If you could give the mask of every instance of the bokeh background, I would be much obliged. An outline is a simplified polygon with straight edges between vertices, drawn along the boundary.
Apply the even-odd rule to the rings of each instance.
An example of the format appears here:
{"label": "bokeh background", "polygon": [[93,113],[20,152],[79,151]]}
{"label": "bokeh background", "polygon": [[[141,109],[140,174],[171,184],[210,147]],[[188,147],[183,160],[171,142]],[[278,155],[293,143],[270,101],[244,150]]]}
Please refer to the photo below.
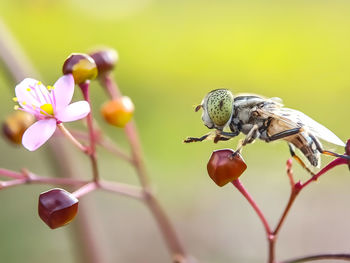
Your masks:
{"label": "bokeh background", "polygon": [[[186,145],[181,142],[186,136],[200,136],[208,131],[193,108],[209,90],[224,87],[236,92],[247,92],[282,98],[288,107],[299,109],[331,129],[343,140],[350,138],[349,109],[350,85],[350,3],[346,1],[226,1],[179,0],[175,1],[145,0],[77,0],[73,1],[65,0],[1,0],[0,5],[0,17],[17,40],[46,83],[51,85],[61,74],[61,67],[66,57],[73,52],[86,52],[100,44],[118,49],[120,61],[114,73],[123,92],[132,98],[136,106],[135,119],[139,129],[148,170],[159,197],[189,252],[201,262],[265,262],[267,246],[262,225],[241,195],[230,184],[220,189],[207,176],[206,165],[212,150],[220,148],[235,148],[238,139],[215,145],[211,142]],[[347,167],[339,167],[329,173],[300,195],[280,234],[277,249],[277,257],[281,259],[321,252],[350,252],[350,175]],[[37,198],[41,191],[48,190],[50,186],[23,186],[0,191],[0,248],[1,262],[79,262],[79,242],[74,236],[76,221],[69,226],[52,231],[37,217]],[[106,193],[96,192],[83,198],[81,202],[89,206],[89,219],[107,262],[169,262],[168,254],[151,214],[144,206],[136,201]],[[248,168],[242,177],[242,181],[265,212],[271,224],[275,224],[288,198],[289,186],[284,164],[289,156],[287,145],[282,142],[268,144],[258,142],[243,149]],[[24,166],[39,174],[53,176],[55,168],[47,145],[32,154],[21,147],[14,147],[1,138],[0,167],[18,170]],[[100,167],[104,178],[138,184],[133,170],[100,148],[99,153]],[[13,111],[14,84],[2,67],[0,73],[0,120]],[[93,83],[93,106],[97,120],[109,135],[127,149],[127,144],[122,131],[104,124],[98,112],[106,97],[99,85]],[[89,161],[66,144],[75,159],[77,177],[90,178]],[[296,165],[294,169],[298,178],[305,179],[309,176]],[[323,157],[324,163],[331,159]],[[76,99],[81,97],[76,91]]]}

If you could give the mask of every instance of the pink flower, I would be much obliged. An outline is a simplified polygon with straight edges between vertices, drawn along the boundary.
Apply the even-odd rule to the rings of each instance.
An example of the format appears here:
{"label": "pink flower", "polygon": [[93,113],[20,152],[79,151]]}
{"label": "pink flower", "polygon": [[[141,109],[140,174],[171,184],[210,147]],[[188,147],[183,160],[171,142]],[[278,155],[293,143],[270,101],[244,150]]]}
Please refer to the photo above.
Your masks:
{"label": "pink flower", "polygon": [[13,99],[18,102],[20,106],[18,109],[25,111],[34,115],[38,121],[33,124],[24,132],[22,140],[22,145],[30,151],[34,151],[44,144],[53,134],[56,130],[56,126],[62,122],[68,122],[81,119],[87,116],[90,111],[90,107],[88,101],[80,101],[70,104],[73,96],[75,83],[72,74],[61,76],[53,86],[54,87],[48,86],[47,88],[39,81],[29,78],[27,78],[17,85],[15,89],[16,97]]}

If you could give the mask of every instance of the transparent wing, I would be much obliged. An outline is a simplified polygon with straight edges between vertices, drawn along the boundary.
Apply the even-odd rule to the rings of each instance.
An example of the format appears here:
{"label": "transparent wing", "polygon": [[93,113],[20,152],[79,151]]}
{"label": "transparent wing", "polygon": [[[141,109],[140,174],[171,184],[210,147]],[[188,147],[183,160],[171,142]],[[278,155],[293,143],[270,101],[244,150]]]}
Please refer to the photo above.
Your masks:
{"label": "transparent wing", "polygon": [[345,146],[344,142],[340,139],[332,132],[328,129],[314,120],[303,113],[299,111],[292,109],[288,108],[284,108],[274,103],[268,103],[258,110],[259,114],[263,116],[275,118],[284,123],[288,126],[292,128],[302,127],[317,137],[325,141],[341,146]]}

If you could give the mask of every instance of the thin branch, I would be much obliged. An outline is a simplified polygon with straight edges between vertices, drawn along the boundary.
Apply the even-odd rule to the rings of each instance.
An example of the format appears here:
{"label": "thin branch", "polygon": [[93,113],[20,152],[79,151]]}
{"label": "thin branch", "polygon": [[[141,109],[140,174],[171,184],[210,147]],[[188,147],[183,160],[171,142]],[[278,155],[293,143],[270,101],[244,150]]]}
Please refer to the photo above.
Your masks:
{"label": "thin branch", "polygon": [[[154,195],[150,186],[150,181],[145,169],[139,137],[134,121],[131,121],[125,126],[124,131],[131,147],[133,163],[145,195],[145,202],[151,211],[155,219],[172,256],[173,262],[184,263],[194,262],[194,260],[188,256],[183,246],[178,237],[174,228],[165,212]],[[102,85],[106,90],[107,94],[113,99],[116,99],[122,95],[116,82],[109,74],[103,76],[100,80]]]}
{"label": "thin branch", "polygon": [[350,261],[350,254],[320,254],[318,255],[314,255],[303,257],[283,261],[280,263],[297,263],[314,261],[319,260],[327,260],[331,259],[338,260]]}
{"label": "thin branch", "polygon": [[311,177],[311,178],[301,185],[301,189],[305,188],[305,187],[313,181],[316,181],[319,177],[335,167],[339,165],[346,164],[346,165],[348,164],[348,160],[343,158],[337,158],[331,162],[318,172],[318,173]]}
{"label": "thin branch", "polygon": [[0,175],[5,175],[14,174],[14,180],[4,181],[0,181],[0,190],[2,189],[20,185],[23,184],[46,184],[55,185],[72,186],[81,187],[73,193],[77,198],[97,189],[99,189],[134,198],[139,199],[145,199],[143,190],[139,187],[127,184],[120,183],[107,181],[102,181],[102,180],[97,183],[94,181],[89,181],[77,179],[69,178],[64,178],[46,177],[40,176],[29,171],[25,170],[21,173],[5,169],[0,169]]}
{"label": "thin branch", "polygon": [[138,187],[120,183],[112,182],[108,182],[101,180],[98,182],[100,189],[107,191],[134,198],[139,199],[144,199],[144,195],[142,189]]}
{"label": "thin branch", "polygon": [[[125,152],[114,142],[107,136],[105,134],[101,134],[100,135],[101,131],[98,131],[95,135],[96,142],[97,144],[117,157],[122,159],[130,163],[134,163],[131,157]],[[72,136],[78,139],[85,141],[89,141],[89,137],[88,133],[82,131],[70,129],[70,134],[71,132]],[[57,133],[54,135],[64,135],[61,133]]]}
{"label": "thin branch", "polygon": [[61,124],[57,124],[57,126],[64,136],[75,146],[84,153],[88,152],[87,151],[87,147],[83,146],[72,134],[69,130],[67,130],[63,124],[64,123],[59,123]]}
{"label": "thin branch", "polygon": [[[90,110],[90,111],[86,118],[88,127],[88,130],[90,142],[90,152],[89,154],[91,162],[93,174],[93,180],[97,182],[99,179],[99,174],[97,162],[96,149],[96,145],[95,134],[93,125],[93,121],[92,110]],[[82,91],[84,98],[89,104],[91,109],[92,109],[91,105],[90,94],[90,83],[89,81],[85,81],[84,83],[79,84],[80,87]]]}
{"label": "thin branch", "polygon": [[19,172],[12,171],[7,169],[0,168],[0,175],[4,176],[5,177],[17,179],[22,179],[24,177],[23,173]]}
{"label": "thin branch", "polygon": [[98,144],[111,153],[117,157],[122,159],[132,164],[133,163],[133,159],[121,149],[116,145],[107,137],[105,138],[103,138],[97,141]]}
{"label": "thin branch", "polygon": [[232,183],[246,199],[255,211],[258,216],[260,219],[263,225],[267,236],[269,237],[272,233],[271,229],[263,213],[247,190],[245,189],[243,185],[238,178],[237,180],[232,181]]}
{"label": "thin branch", "polygon": [[293,190],[292,190],[287,204],[279,221],[273,233],[274,236],[277,236],[291,208],[298,194],[299,193]]}
{"label": "thin branch", "polygon": [[76,198],[79,198],[89,193],[94,191],[94,190],[98,189],[98,184],[94,181],[92,182],[90,182],[81,187],[72,193]]}

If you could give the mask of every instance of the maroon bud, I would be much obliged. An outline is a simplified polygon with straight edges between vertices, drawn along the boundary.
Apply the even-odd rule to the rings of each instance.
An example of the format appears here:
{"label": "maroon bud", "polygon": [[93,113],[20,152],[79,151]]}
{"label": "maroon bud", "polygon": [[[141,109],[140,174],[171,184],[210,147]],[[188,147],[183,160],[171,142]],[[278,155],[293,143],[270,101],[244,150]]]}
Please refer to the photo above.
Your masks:
{"label": "maroon bud", "polygon": [[91,53],[90,55],[94,60],[97,66],[98,71],[100,75],[110,72],[114,68],[118,61],[118,53],[113,49],[104,49]]}
{"label": "maroon bud", "polygon": [[[346,155],[350,156],[350,139],[348,139],[348,140],[345,147],[345,151]],[[350,161],[348,161],[348,166],[350,171]]]}
{"label": "maroon bud", "polygon": [[91,80],[96,78],[98,74],[97,66],[96,66],[95,62],[91,57],[86,54],[78,53],[72,53],[65,61],[63,67],[63,74],[72,74],[74,78],[76,84],[80,84],[88,80]]}
{"label": "maroon bud", "polygon": [[50,190],[46,192],[41,193],[39,197],[39,203],[38,210],[40,218],[52,229],[54,229],[65,225],[69,223],[73,220],[77,213],[78,209],[78,200],[75,196],[68,192],[63,189],[56,188]]}
{"label": "maroon bud", "polygon": [[240,154],[238,152],[236,153],[230,149],[223,149],[221,150],[213,151],[213,152],[207,165],[207,170],[210,177],[217,185],[221,187],[234,180],[238,179],[245,170],[246,170],[247,166]]}

